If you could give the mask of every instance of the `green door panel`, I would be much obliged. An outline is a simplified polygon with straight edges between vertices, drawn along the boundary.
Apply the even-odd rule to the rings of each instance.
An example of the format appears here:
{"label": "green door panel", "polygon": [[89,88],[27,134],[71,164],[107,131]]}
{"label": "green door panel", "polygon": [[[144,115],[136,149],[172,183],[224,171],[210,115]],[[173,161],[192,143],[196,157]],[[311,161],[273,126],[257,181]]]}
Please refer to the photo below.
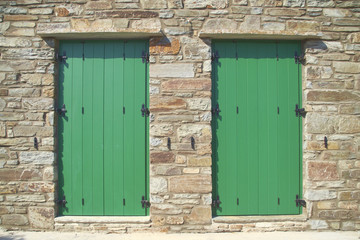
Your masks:
{"label": "green door panel", "polygon": [[300,104],[300,66],[294,62],[294,51],[300,52],[300,44],[296,42],[252,41],[213,41],[213,52],[217,52],[219,56],[218,60],[213,61],[212,88],[212,108],[219,104],[221,111],[218,116],[214,113],[212,122],[213,132],[213,199],[219,198],[221,203],[219,208],[214,208],[213,215],[264,215],[287,214],[300,214],[300,208],[295,206],[295,196],[300,195],[300,145],[301,119],[295,115],[295,104]]}
{"label": "green door panel", "polygon": [[147,208],[142,208],[141,201],[142,196],[148,198],[148,188],[147,184],[148,172],[147,163],[148,159],[147,142],[148,116],[142,116],[140,111],[142,104],[148,105],[148,64],[142,61],[142,53],[147,51],[148,45],[143,41],[61,41],[59,53],[66,52],[67,57],[66,62],[59,63],[59,97],[58,106],[65,104],[67,112],[64,116],[58,116],[59,150],[59,199],[66,197],[67,203],[65,207],[60,207],[60,215],[87,215],[91,216],[132,215],[148,215]]}

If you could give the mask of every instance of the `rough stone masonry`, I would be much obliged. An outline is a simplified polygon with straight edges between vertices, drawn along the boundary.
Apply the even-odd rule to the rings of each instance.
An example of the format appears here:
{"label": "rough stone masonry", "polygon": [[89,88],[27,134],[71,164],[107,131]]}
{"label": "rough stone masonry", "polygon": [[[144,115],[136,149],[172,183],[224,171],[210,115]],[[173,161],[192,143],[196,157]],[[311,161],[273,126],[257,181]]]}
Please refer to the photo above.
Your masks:
{"label": "rough stone masonry", "polygon": [[[108,0],[2,0],[0,4],[0,225],[3,229],[102,231],[114,232],[151,231],[178,232],[182,231],[205,232],[232,231],[315,230],[360,230],[360,222],[360,1],[355,0]],[[88,39],[111,38],[148,38],[150,46],[150,203],[150,222],[144,223],[63,222],[56,222],[57,169],[56,118],[54,112],[57,84],[57,64],[54,57],[59,39],[84,38]],[[211,210],[211,139],[211,42],[213,38],[246,39],[297,39],[302,41],[306,61],[302,69],[303,105],[308,113],[303,122],[303,193],[308,206],[301,218],[280,216],[276,218],[234,218],[227,221],[212,219]],[[197,147],[195,151],[190,147],[189,136],[195,137]],[[166,147],[168,137],[172,138],[172,151]],[[39,142],[38,149],[34,148],[33,140],[35,135]],[[324,136],[328,137],[328,149],[324,145]]]}

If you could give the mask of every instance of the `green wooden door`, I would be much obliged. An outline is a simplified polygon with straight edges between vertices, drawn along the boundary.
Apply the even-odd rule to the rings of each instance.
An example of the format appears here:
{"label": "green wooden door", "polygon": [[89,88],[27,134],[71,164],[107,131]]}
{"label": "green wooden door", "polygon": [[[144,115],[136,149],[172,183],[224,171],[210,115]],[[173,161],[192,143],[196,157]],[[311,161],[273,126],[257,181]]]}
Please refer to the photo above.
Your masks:
{"label": "green wooden door", "polygon": [[60,215],[148,215],[147,209],[142,207],[141,201],[143,196],[147,199],[148,188],[147,179],[148,148],[147,144],[148,118],[145,113],[142,117],[142,105],[148,106],[148,64],[142,60],[142,55],[149,50],[145,41],[61,41],[59,51],[61,55],[66,54],[67,60],[59,62],[59,96],[58,107],[60,108],[65,104],[66,114],[58,114],[59,154],[59,200],[66,199],[67,203],[63,207],[60,203]]}
{"label": "green wooden door", "polygon": [[255,41],[213,41],[213,52],[218,58],[213,59],[213,69],[212,76],[213,86],[212,98],[213,110],[218,106],[220,110],[219,114],[213,113],[213,198],[221,201],[220,207],[215,207],[213,213],[217,215],[258,215],[299,214],[301,210],[295,203],[296,195],[301,196],[300,176],[301,142],[301,117],[295,115],[295,104],[301,104],[301,73],[300,64],[295,63],[294,56],[296,52],[300,53],[300,42]]}

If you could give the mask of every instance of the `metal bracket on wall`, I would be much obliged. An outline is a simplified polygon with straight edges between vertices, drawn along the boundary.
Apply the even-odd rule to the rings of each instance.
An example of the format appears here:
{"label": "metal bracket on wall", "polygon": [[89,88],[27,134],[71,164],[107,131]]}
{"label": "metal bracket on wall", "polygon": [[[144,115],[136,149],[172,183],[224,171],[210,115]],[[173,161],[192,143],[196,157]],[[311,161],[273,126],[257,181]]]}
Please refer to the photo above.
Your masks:
{"label": "metal bracket on wall", "polygon": [[213,207],[215,208],[219,208],[220,207],[221,201],[219,200],[219,196],[217,196],[216,199],[213,199],[212,204]]}
{"label": "metal bracket on wall", "polygon": [[144,196],[142,196],[141,205],[142,203],[142,208],[145,208],[146,206],[146,208],[150,207],[150,203],[147,199],[146,201]]}
{"label": "metal bracket on wall", "polygon": [[219,55],[218,51],[216,51],[212,53],[211,58],[212,62],[218,62],[219,56]]}
{"label": "metal bracket on wall", "polygon": [[296,195],[296,201],[295,199],[296,205],[296,207],[303,206],[301,207],[306,207],[306,201],[301,199],[299,199],[299,195]]}
{"label": "metal bracket on wall", "polygon": [[67,203],[65,195],[64,194],[63,199],[57,200],[56,203],[57,204],[63,207],[65,207]]}
{"label": "metal bracket on wall", "polygon": [[303,108],[299,108],[299,106],[297,103],[295,107],[295,112],[297,117],[300,116],[301,116],[305,117],[306,113],[305,109]]}
{"label": "metal bracket on wall", "polygon": [[146,60],[146,63],[149,63],[149,57],[150,57],[149,53],[147,53],[144,51],[142,51],[142,63],[145,63]]}
{"label": "metal bracket on wall", "polygon": [[298,64],[304,64],[305,62],[305,58],[304,54],[298,55],[297,51],[295,51],[294,60],[295,58],[295,63]]}
{"label": "metal bracket on wall", "polygon": [[65,52],[64,50],[63,55],[61,55],[58,53],[57,52],[55,57],[56,61],[61,62],[62,62],[66,63],[66,59],[68,58],[66,55],[66,50]]}
{"label": "metal bracket on wall", "polygon": [[149,116],[150,112],[148,108],[145,108],[145,104],[142,104],[141,113],[142,111],[142,117],[146,116],[147,118]]}

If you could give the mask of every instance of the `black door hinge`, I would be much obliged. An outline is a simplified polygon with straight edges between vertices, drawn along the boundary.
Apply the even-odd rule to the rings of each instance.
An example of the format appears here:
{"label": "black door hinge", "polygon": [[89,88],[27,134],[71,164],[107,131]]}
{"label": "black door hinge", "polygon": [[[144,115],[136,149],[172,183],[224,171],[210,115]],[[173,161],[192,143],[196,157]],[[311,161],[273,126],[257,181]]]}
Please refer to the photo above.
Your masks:
{"label": "black door hinge", "polygon": [[56,53],[56,57],[55,55],[56,61],[61,62],[62,62],[66,63],[66,59],[68,58],[66,55],[66,50],[65,52],[64,50],[63,55],[61,55],[58,53]]}
{"label": "black door hinge", "polygon": [[295,199],[296,205],[296,207],[303,206],[301,207],[306,207],[306,201],[301,199],[299,199],[299,195],[296,195],[296,201]]}
{"label": "black door hinge", "polygon": [[219,55],[218,51],[216,51],[212,53],[211,58],[212,62],[218,62],[219,56]]}
{"label": "black door hinge", "polygon": [[145,108],[145,104],[142,104],[141,113],[142,111],[142,117],[146,116],[147,118],[149,116],[150,112],[148,108]]}
{"label": "black door hinge", "polygon": [[219,208],[220,207],[221,201],[219,200],[219,196],[217,196],[216,199],[213,199],[212,204],[213,207],[215,208]]}
{"label": "black door hinge", "polygon": [[213,107],[211,111],[213,115],[215,115],[219,116],[219,114],[221,111],[219,108],[219,104],[217,103],[214,109]]}
{"label": "black door hinge", "polygon": [[67,203],[65,195],[64,194],[63,199],[60,199],[56,201],[56,204],[61,205],[59,206],[65,207]]}
{"label": "black door hinge", "polygon": [[57,112],[59,116],[65,116],[65,115],[67,112],[65,104],[63,104],[61,108],[57,108],[56,111]]}
{"label": "black door hinge", "polygon": [[298,64],[304,64],[305,59],[304,54],[300,55],[299,56],[297,51],[295,51],[294,60],[295,58],[295,63]]}
{"label": "black door hinge", "polygon": [[144,196],[142,196],[141,205],[142,203],[142,208],[146,208],[150,207],[150,203],[147,199],[146,201]]}
{"label": "black door hinge", "polygon": [[144,62],[149,63],[149,57],[150,57],[149,53],[148,53],[144,51],[142,51],[142,63],[146,63]]}
{"label": "black door hinge", "polygon": [[299,108],[298,104],[296,104],[295,111],[297,117],[300,116],[301,116],[305,117],[306,113],[305,109],[303,108]]}

